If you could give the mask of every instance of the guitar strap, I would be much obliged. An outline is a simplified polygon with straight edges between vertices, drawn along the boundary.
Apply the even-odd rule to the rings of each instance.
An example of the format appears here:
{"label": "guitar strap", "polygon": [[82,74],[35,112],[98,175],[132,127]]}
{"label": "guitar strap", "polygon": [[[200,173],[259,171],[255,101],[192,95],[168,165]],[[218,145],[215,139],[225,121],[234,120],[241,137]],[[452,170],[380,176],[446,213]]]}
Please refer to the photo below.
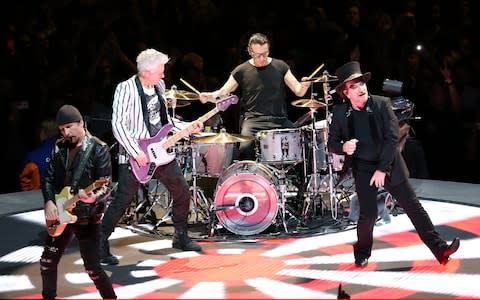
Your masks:
{"label": "guitar strap", "polygon": [[[138,76],[135,76],[135,81],[137,89],[141,99],[142,110],[143,114],[143,118],[146,126],[151,136],[155,135],[154,134],[150,125],[148,113],[146,96],[144,92],[140,81]],[[160,92],[157,86],[154,86],[156,94],[157,94],[160,104],[160,114],[162,125],[164,125],[168,123],[164,98],[162,97]]]}
{"label": "guitar strap", "polygon": [[85,150],[84,154],[81,160],[72,177],[71,188],[71,190],[73,194],[77,194],[78,192],[78,184],[80,177],[82,174],[84,170],[87,161],[92,151],[94,142],[92,140],[88,139],[88,143]]}

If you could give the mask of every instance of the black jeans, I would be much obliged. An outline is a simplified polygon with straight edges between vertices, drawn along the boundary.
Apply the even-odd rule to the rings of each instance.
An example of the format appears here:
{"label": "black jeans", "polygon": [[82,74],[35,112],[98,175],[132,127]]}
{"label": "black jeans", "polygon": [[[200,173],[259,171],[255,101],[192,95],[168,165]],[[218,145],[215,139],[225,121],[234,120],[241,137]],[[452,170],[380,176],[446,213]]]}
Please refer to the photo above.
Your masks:
{"label": "black jeans", "polygon": [[96,222],[96,217],[92,216],[88,223],[84,225],[80,225],[76,223],[67,225],[64,231],[60,236],[53,238],[47,235],[44,250],[40,260],[40,268],[43,284],[42,295],[44,299],[55,299],[57,288],[58,264],[65,250],[75,234],[79,242],[80,253],[84,263],[85,270],[94,283],[102,298],[107,299],[115,299],[116,296],[109,278],[104,271],[100,263],[99,249],[100,237],[100,221]]}
{"label": "black jeans", "polygon": [[[153,177],[161,182],[167,189],[171,195],[173,200],[173,214],[172,219],[174,227],[176,231],[183,231],[187,230],[187,224],[190,201],[190,195],[189,186],[176,160],[165,165],[157,167]],[[117,224],[134,198],[140,185],[131,170],[129,164],[120,164],[118,171],[118,187],[114,198],[108,207],[103,219],[102,224],[103,238],[107,239],[114,230]]]}
{"label": "black jeans", "polygon": [[[355,181],[355,186],[360,205],[360,216],[357,225],[357,241],[354,245],[354,254],[355,258],[370,258],[373,242],[373,231],[376,219],[378,214],[377,209],[377,191],[379,189],[374,186],[370,186],[370,180],[375,170],[367,170],[361,167],[353,169],[353,174]],[[448,246],[435,229],[428,214],[419,201],[408,179],[397,185],[391,186],[386,179],[384,188],[397,200],[399,204],[404,210],[414,226],[419,236],[426,246],[430,249],[437,259],[441,259],[443,252]]]}

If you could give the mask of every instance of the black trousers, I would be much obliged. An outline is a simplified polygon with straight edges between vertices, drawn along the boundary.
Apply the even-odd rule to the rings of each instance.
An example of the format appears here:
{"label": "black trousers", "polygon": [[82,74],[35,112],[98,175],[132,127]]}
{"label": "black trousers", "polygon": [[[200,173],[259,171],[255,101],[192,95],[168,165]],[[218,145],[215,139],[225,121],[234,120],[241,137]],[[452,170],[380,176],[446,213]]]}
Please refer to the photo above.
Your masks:
{"label": "black trousers", "polygon": [[[187,225],[190,201],[190,195],[189,186],[176,160],[165,165],[157,167],[153,177],[161,182],[167,189],[171,195],[173,200],[173,214],[172,219],[175,231],[187,231]],[[103,238],[107,239],[111,234],[134,198],[140,185],[131,170],[129,164],[120,164],[118,172],[118,187],[114,198],[108,207],[103,219],[102,224]]]}
{"label": "black trousers", "polygon": [[75,234],[79,242],[80,253],[84,263],[85,270],[94,283],[102,298],[107,299],[115,299],[116,295],[109,278],[103,269],[100,263],[99,249],[100,237],[100,222],[95,220],[95,217],[92,217],[88,224],[80,225],[76,223],[67,225],[63,233],[58,237],[53,238],[47,235],[44,250],[40,260],[40,268],[43,284],[42,295],[44,299],[53,299],[56,297],[57,287],[58,265],[64,251],[72,239]]}
{"label": "black trousers", "polygon": [[[355,181],[355,185],[360,205],[360,216],[357,225],[357,242],[353,245],[355,258],[370,258],[373,242],[373,231],[376,219],[378,214],[377,209],[377,190],[379,189],[374,186],[370,186],[370,180],[374,172],[374,168],[367,168],[360,166],[352,169]],[[424,243],[432,252],[438,261],[442,258],[443,252],[448,246],[435,229],[428,214],[419,201],[408,179],[397,185],[391,186],[386,179],[384,188],[397,200],[399,204],[404,210],[414,226],[419,236]]]}

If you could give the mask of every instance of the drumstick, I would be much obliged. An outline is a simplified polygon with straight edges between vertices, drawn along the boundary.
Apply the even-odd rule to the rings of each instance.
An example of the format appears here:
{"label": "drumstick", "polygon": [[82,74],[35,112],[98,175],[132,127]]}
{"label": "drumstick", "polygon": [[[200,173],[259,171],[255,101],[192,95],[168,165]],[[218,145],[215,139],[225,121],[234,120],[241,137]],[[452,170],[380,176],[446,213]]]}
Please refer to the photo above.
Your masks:
{"label": "drumstick", "polygon": [[201,93],[187,82],[181,78],[180,77],[180,81],[183,83],[193,91],[198,94],[199,94]]}
{"label": "drumstick", "polygon": [[307,78],[310,79],[319,71],[323,68],[324,64],[323,63]]}

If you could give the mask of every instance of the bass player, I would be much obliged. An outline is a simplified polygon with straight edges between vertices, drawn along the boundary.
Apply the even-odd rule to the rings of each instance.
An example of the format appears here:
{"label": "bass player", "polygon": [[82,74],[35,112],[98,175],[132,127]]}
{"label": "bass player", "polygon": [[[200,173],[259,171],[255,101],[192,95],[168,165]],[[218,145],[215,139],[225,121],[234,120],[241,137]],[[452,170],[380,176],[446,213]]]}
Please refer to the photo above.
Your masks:
{"label": "bass player", "polygon": [[[164,77],[165,65],[170,59],[167,55],[154,49],[146,49],[139,53],[136,59],[137,65],[137,74],[124,81],[120,82],[115,89],[112,107],[112,131],[119,144],[118,188],[115,194],[115,198],[108,207],[103,220],[103,234],[101,244],[101,263],[109,265],[119,264],[117,257],[111,254],[108,240],[125,211],[133,200],[140,184],[139,180],[133,172],[132,168],[147,168],[151,176],[161,182],[173,197],[173,218],[174,232],[172,246],[183,251],[201,251],[201,247],[189,238],[187,229],[190,200],[189,186],[176,160],[171,160],[162,165],[156,165],[151,169],[152,163],[144,148],[140,146],[140,141],[152,138],[162,131],[162,127],[171,125],[172,120],[167,112]],[[203,127],[203,123],[197,120],[187,127],[187,134],[198,133]]]}

